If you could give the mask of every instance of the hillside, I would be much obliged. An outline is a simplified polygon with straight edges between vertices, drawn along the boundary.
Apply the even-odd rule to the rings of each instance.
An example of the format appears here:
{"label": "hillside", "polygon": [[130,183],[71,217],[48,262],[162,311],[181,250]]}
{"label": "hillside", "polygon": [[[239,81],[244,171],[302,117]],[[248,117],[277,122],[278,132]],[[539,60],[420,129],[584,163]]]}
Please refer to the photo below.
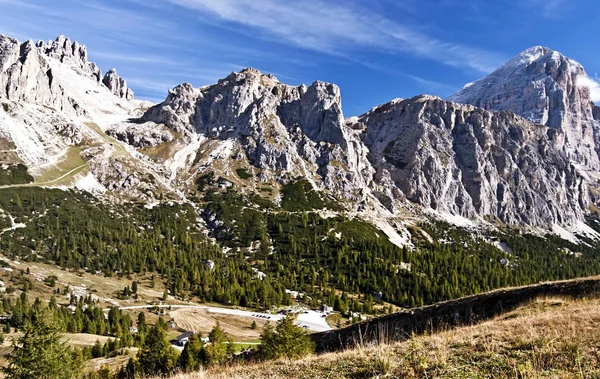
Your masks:
{"label": "hillside", "polygon": [[591,378],[600,375],[597,347],[600,332],[596,326],[600,319],[600,300],[593,298],[574,299],[561,297],[546,297],[476,325],[460,327],[422,336],[408,336],[405,342],[391,343],[383,339],[374,346],[362,346],[336,353],[327,353],[296,361],[275,361],[215,368],[192,374],[174,376],[178,379],[257,378],[352,378],[391,377],[418,378],[473,378],[477,377],[494,378]]}

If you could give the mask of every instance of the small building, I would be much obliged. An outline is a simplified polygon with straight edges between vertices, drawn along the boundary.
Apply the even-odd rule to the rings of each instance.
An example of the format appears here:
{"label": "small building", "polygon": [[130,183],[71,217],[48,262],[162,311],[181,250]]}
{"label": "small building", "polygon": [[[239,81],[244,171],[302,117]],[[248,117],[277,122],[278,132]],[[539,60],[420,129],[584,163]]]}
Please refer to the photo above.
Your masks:
{"label": "small building", "polygon": [[186,332],[178,336],[177,337],[177,341],[180,346],[185,346],[185,345],[189,340],[190,337],[195,334],[193,331],[186,331]]}

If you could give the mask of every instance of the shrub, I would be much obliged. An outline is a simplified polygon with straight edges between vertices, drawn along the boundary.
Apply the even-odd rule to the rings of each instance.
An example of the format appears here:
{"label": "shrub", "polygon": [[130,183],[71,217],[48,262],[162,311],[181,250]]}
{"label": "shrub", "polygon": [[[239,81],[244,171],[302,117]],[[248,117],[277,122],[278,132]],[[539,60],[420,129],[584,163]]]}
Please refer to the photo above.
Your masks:
{"label": "shrub", "polygon": [[304,329],[294,324],[296,317],[295,315],[288,314],[285,318],[281,319],[274,328],[269,324],[266,325],[261,337],[261,344],[259,348],[259,356],[264,359],[275,359],[283,357],[291,359],[296,359],[313,353],[315,349],[314,344]]}
{"label": "shrub", "polygon": [[240,168],[236,169],[237,176],[244,180],[248,179],[252,177],[252,175],[247,169],[243,168]]}

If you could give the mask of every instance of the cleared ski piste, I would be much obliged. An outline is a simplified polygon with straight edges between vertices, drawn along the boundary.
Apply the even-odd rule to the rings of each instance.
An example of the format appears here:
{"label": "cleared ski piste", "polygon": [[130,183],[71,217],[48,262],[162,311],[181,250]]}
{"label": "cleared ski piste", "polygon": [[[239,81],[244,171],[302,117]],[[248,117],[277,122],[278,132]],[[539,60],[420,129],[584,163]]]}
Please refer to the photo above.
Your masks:
{"label": "cleared ski piste", "polygon": [[[284,316],[280,314],[271,314],[226,308],[191,305],[170,305],[149,305],[133,306],[119,307],[120,310],[128,310],[157,308],[184,309],[203,309],[210,313],[227,314],[276,322],[283,318]],[[332,329],[327,323],[323,313],[312,310],[307,310],[297,314],[296,324],[309,330],[317,332],[327,331]]]}

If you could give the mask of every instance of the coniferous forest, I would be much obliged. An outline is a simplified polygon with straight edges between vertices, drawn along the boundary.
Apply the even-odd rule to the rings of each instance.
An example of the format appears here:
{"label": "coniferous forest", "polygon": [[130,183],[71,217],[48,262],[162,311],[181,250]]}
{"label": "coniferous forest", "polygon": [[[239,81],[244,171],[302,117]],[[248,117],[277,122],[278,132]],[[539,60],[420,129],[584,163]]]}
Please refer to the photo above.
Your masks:
{"label": "coniferous forest", "polygon": [[[8,257],[28,261],[42,261],[55,263],[63,267],[111,276],[135,273],[157,273],[174,295],[201,301],[261,308],[291,303],[285,288],[305,293],[310,296],[309,305],[317,305],[321,299],[343,311],[373,312],[374,304],[383,301],[403,307],[413,307],[507,286],[600,274],[597,242],[582,237],[583,244],[575,245],[556,236],[533,236],[510,230],[495,233],[473,232],[439,222],[424,224],[411,229],[414,249],[398,247],[389,242],[385,234],[370,224],[342,216],[324,218],[317,209],[332,208],[332,199],[306,194],[305,186],[296,184],[283,190],[284,196],[280,206],[258,195],[242,195],[232,190],[211,190],[196,200],[201,210],[197,211],[192,205],[164,202],[152,208],[133,203],[111,205],[85,193],[32,187],[0,190],[0,206],[6,214],[0,218],[0,228],[10,227],[9,215],[14,218],[13,222],[26,224],[0,240],[0,248]],[[492,241],[503,242],[513,250],[511,255],[493,245]],[[206,227],[211,231],[207,237],[201,230]],[[594,220],[588,220],[590,225],[598,225]]]}

